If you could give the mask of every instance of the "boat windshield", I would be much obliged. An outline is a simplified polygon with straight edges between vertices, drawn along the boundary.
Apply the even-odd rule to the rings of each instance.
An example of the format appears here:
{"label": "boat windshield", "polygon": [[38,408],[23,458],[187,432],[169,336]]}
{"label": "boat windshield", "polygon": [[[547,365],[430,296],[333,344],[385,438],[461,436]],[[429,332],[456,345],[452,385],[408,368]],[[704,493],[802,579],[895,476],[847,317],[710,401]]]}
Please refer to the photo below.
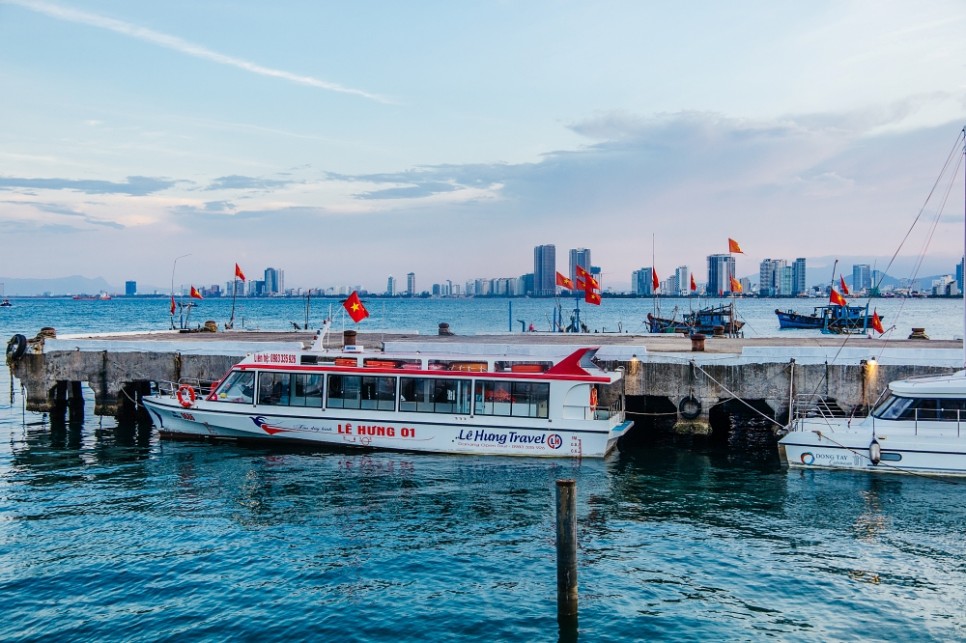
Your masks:
{"label": "boat windshield", "polygon": [[900,419],[904,415],[908,416],[908,412],[915,401],[913,398],[907,398],[891,395],[872,410],[872,416],[879,419],[891,420]]}

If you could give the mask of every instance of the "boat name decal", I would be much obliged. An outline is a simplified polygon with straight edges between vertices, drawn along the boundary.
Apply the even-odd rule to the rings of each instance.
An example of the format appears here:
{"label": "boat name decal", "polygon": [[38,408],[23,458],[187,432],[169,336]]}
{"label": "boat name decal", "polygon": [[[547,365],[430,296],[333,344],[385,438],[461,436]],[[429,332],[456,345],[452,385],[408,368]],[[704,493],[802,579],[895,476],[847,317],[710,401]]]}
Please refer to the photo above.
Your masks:
{"label": "boat name decal", "polygon": [[257,353],[253,356],[256,363],[289,364],[297,364],[297,356],[293,353]]}
{"label": "boat name decal", "polygon": [[396,427],[379,425],[355,425],[348,423],[338,425],[338,434],[378,437],[393,437],[416,438],[416,429],[409,427],[400,427],[397,431]]}
{"label": "boat name decal", "polygon": [[548,446],[553,449],[558,449],[562,446],[563,440],[558,434],[544,434],[536,435],[520,433],[516,431],[502,432],[491,432],[481,429],[461,429],[456,439],[471,442],[488,442],[498,444],[502,446],[508,444],[540,444]]}

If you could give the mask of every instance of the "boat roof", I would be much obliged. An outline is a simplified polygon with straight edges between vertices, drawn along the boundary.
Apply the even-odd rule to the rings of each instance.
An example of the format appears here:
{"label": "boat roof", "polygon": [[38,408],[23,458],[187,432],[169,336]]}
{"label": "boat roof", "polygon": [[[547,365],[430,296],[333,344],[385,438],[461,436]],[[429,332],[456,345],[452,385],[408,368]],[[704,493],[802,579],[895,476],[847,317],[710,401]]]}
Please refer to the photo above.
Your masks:
{"label": "boat roof", "polygon": [[894,394],[904,397],[922,397],[926,396],[953,397],[966,397],[966,369],[951,374],[907,379],[894,381],[889,384],[889,388]]}
{"label": "boat roof", "polygon": [[[622,378],[622,371],[606,371],[593,360],[600,346],[582,346],[563,356],[537,356],[530,354],[499,354],[491,352],[467,352],[453,353],[364,351],[359,347],[347,346],[327,350],[279,351],[262,351],[249,354],[235,366],[244,369],[254,367],[275,368],[315,368],[322,366],[327,370],[356,372],[363,369],[367,372],[417,373],[476,375],[483,374],[527,378],[578,379],[615,382]],[[442,369],[410,370],[403,366],[416,364],[450,364],[453,370]],[[522,365],[541,364],[545,367],[537,371],[517,371],[512,368],[513,364]],[[503,371],[492,368],[495,363],[511,364],[511,370]],[[467,368],[468,365],[480,365],[482,368]]]}

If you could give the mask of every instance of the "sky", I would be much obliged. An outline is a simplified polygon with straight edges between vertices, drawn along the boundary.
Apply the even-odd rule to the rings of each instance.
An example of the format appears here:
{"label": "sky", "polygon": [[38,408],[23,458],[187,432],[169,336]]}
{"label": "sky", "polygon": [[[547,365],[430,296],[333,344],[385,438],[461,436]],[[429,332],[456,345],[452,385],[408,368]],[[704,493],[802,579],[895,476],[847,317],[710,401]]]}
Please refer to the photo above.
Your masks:
{"label": "sky", "polygon": [[[811,269],[863,260],[881,269],[897,254],[892,276],[951,272],[964,250],[962,168],[944,209],[926,201],[966,119],[966,2],[778,1],[695,2],[538,0],[312,2],[304,0],[170,0],[150,3],[125,0],[0,0],[0,278],[102,277],[112,284],[225,283],[238,263],[250,278],[270,266],[283,269],[286,288],[358,285],[376,291],[414,271],[420,290],[440,281],[519,276],[533,270],[533,246],[554,243],[561,272],[570,248],[590,248],[605,288],[626,289],[632,271],[653,265],[662,278],[685,264],[702,277],[708,254],[725,253],[729,236],[739,242],[738,275],[756,275],[761,259],[807,257]],[[933,223],[925,237],[903,240],[916,218]]]}

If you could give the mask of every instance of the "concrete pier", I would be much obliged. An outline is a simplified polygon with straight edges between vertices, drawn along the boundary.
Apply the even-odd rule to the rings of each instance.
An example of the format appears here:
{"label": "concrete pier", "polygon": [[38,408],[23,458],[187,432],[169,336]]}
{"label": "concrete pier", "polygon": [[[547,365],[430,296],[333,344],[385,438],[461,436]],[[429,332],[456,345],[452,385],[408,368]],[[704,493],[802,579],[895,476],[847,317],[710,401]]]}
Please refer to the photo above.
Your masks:
{"label": "concrete pier", "polygon": [[[458,352],[473,344],[473,350],[498,354],[519,353],[548,356],[566,354],[577,346],[600,346],[597,359],[607,368],[624,370],[628,415],[635,420],[635,414],[674,417],[674,431],[698,435],[711,433],[714,410],[732,410],[737,404],[774,419],[776,427],[786,423],[791,401],[797,394],[820,394],[834,401],[845,413],[873,405],[890,381],[909,377],[949,373],[963,367],[963,350],[960,341],[878,340],[857,336],[830,336],[746,339],[709,336],[697,352],[690,337],[671,335],[516,333],[473,336],[359,333],[355,341],[367,352],[390,351]],[[80,397],[75,383],[87,383],[94,392],[96,415],[124,416],[156,380],[206,385],[222,377],[230,367],[248,353],[263,350],[302,350],[313,343],[313,332],[233,332],[220,333],[167,333],[55,337],[38,333],[22,356],[8,360],[13,374],[26,388],[26,409],[39,412],[54,412]],[[341,346],[341,337],[333,335],[327,343],[332,348]]]}

